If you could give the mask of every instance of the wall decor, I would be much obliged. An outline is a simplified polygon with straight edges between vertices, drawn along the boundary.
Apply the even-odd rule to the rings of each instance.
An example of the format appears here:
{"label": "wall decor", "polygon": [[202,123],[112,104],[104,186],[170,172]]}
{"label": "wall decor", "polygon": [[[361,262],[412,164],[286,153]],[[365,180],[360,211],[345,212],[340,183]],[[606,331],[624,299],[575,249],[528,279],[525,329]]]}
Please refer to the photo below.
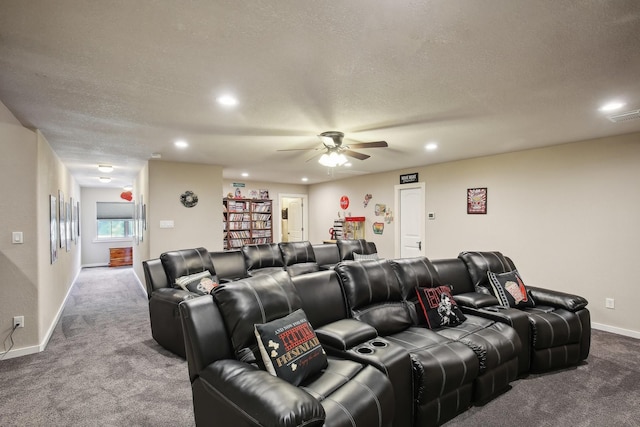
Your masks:
{"label": "wall decor", "polygon": [[391,209],[386,209],[384,216],[384,221],[388,224],[390,224],[393,220],[394,218]]}
{"label": "wall decor", "polygon": [[382,222],[374,222],[372,225],[373,233],[377,235],[382,235],[383,233],[385,224]]}
{"label": "wall decor", "polygon": [[71,227],[70,231],[71,235],[71,239],[73,242],[77,244],[76,225],[77,216],[76,213],[75,205],[74,201],[72,197],[70,197],[69,202],[70,206],[70,210],[71,222],[70,220]]}
{"label": "wall decor", "polygon": [[71,252],[71,242],[72,238],[71,233],[71,206],[69,202],[65,202],[65,235],[66,233],[65,240],[65,248],[67,252]]}
{"label": "wall decor", "polygon": [[418,172],[414,173],[404,174],[400,175],[400,184],[415,183],[419,182],[418,181]]}
{"label": "wall decor", "polygon": [[[138,227],[139,241],[142,242],[144,241],[144,226],[146,210],[145,207],[143,200],[143,196],[142,194],[140,195],[139,212]],[[197,202],[197,195],[196,197],[196,204]]]}
{"label": "wall decor", "polygon": [[128,201],[132,201],[133,197],[132,192],[130,191],[125,191],[120,194],[120,196],[121,198]]}
{"label": "wall decor", "polygon": [[65,227],[66,223],[65,214],[66,214],[64,198],[64,194],[60,189],[58,192],[58,216],[59,242],[60,248],[66,248],[66,232]]}
{"label": "wall decor", "polygon": [[50,260],[51,264],[55,263],[57,259],[58,239],[59,232],[58,229],[58,221],[57,217],[58,207],[56,196],[50,195],[50,256]]}
{"label": "wall decor", "polygon": [[467,214],[487,214],[487,188],[471,188],[467,190]]}
{"label": "wall decor", "polygon": [[381,216],[385,214],[386,210],[386,204],[376,204],[375,207],[374,212],[375,216]]}
{"label": "wall decor", "polygon": [[79,238],[80,234],[80,228],[81,230],[80,223],[80,201],[76,202],[76,209],[77,227],[77,235]]}
{"label": "wall decor", "polygon": [[364,198],[363,205],[363,207],[367,207],[369,202],[372,198],[372,195],[370,194],[366,194]]}
{"label": "wall decor", "polygon": [[[196,206],[198,202],[198,196],[194,193],[191,191],[185,191],[180,197],[181,202],[185,207],[190,208]],[[236,196],[237,198],[237,193]]]}
{"label": "wall decor", "polygon": [[340,205],[341,209],[345,210],[349,207],[349,203],[350,203],[349,199],[346,195],[342,195],[340,199]]}

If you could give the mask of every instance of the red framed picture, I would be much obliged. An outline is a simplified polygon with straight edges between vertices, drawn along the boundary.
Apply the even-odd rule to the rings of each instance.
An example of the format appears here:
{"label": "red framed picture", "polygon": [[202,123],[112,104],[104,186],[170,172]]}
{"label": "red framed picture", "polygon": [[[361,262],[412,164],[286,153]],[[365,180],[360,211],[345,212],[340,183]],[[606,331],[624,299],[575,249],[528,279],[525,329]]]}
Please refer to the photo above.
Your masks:
{"label": "red framed picture", "polygon": [[467,214],[487,214],[487,188],[471,188],[467,190]]}

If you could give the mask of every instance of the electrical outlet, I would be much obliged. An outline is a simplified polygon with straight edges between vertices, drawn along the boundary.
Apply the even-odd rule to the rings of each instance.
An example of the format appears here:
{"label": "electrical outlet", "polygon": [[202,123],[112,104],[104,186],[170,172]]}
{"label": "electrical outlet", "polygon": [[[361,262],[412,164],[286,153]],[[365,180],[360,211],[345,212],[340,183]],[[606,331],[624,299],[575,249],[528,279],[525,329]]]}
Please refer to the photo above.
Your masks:
{"label": "electrical outlet", "polygon": [[615,307],[615,303],[614,298],[606,298],[605,301],[605,308],[614,309]]}
{"label": "electrical outlet", "polygon": [[16,326],[20,328],[24,327],[24,316],[14,316],[13,321],[14,328],[16,328]]}

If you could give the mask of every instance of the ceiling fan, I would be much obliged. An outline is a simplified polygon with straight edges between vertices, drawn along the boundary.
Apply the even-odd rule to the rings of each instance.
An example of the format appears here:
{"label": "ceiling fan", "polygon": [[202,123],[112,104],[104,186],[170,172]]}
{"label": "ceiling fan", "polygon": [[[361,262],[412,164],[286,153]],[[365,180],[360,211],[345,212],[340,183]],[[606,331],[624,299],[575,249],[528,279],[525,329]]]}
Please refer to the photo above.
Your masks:
{"label": "ceiling fan", "polygon": [[348,162],[347,156],[361,160],[365,160],[371,156],[351,150],[351,148],[373,148],[388,147],[387,141],[362,142],[352,143],[348,145],[343,144],[344,133],[337,131],[326,131],[318,135],[324,146],[319,148],[300,149],[278,150],[279,151],[317,150],[323,149],[327,150],[320,156],[319,163],[324,166],[331,167],[341,166]]}

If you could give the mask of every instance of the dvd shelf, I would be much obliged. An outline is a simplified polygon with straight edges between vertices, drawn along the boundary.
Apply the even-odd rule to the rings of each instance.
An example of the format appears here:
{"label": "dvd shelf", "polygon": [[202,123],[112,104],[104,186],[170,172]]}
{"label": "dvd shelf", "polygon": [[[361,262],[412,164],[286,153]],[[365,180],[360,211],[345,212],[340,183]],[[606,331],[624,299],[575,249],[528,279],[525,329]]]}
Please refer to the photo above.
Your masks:
{"label": "dvd shelf", "polygon": [[225,250],[237,249],[244,245],[253,244],[272,243],[272,200],[268,199],[229,199],[225,198],[223,201],[223,233],[224,237],[223,246]]}

